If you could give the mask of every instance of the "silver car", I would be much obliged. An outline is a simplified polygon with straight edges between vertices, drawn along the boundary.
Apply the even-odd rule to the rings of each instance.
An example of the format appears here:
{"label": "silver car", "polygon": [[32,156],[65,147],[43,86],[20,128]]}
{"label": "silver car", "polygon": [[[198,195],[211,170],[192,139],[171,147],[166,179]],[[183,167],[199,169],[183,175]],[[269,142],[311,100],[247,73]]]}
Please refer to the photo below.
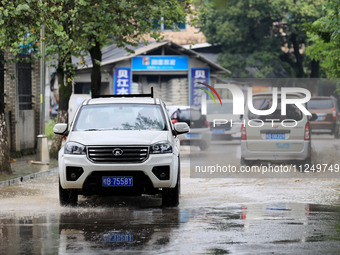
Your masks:
{"label": "silver car", "polygon": [[[207,119],[210,123],[212,134],[212,140],[239,140],[241,135],[241,130],[240,125],[233,125],[230,123],[240,123],[242,119],[242,115],[233,115],[233,99],[222,99],[222,105],[216,104],[211,100],[207,100]],[[214,124],[215,119],[227,120],[228,121],[215,122]]]}
{"label": "silver car", "polygon": [[175,123],[179,122],[183,122],[187,123],[190,127],[190,132],[179,136],[180,144],[183,145],[198,146],[202,151],[207,150],[210,146],[212,134],[210,130],[210,124],[207,120],[205,115],[202,115],[200,109],[194,107],[186,106],[168,106],[167,109],[172,122]]}
{"label": "silver car", "polygon": [[[241,132],[241,165],[249,165],[258,160],[297,163],[310,164],[311,160],[311,139],[310,124],[309,120],[316,117],[315,115],[311,118],[301,112],[299,108],[292,104],[287,104],[287,115],[281,115],[281,98],[279,93],[278,97],[277,108],[271,115],[257,115],[253,113],[246,106]],[[271,108],[272,102],[272,93],[259,93],[253,95],[253,105],[256,110],[266,110]],[[296,93],[288,94],[289,98],[300,98],[303,96]]]}

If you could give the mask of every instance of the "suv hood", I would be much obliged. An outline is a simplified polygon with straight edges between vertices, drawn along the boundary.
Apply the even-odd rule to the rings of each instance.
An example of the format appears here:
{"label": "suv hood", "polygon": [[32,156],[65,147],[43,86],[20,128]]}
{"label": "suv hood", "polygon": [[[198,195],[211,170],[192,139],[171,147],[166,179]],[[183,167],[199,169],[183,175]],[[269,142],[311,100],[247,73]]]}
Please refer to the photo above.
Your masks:
{"label": "suv hood", "polygon": [[150,145],[157,142],[162,141],[169,141],[171,137],[168,137],[169,132],[167,131],[138,130],[105,130],[101,131],[72,131],[68,137],[68,141],[72,141],[80,143],[84,145]]}

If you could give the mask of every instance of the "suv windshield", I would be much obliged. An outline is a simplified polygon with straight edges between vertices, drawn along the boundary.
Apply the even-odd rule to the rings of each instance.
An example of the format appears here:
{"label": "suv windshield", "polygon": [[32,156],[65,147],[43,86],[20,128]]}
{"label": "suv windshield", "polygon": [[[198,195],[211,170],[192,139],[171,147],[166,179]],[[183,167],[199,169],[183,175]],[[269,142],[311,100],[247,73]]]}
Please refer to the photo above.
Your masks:
{"label": "suv windshield", "polygon": [[[297,121],[301,120],[303,116],[303,115],[299,108],[292,104],[287,104],[286,107],[286,111],[287,115],[281,115],[281,101],[279,98],[276,110],[271,114],[269,115],[256,115],[249,111],[248,116],[248,120],[255,119],[259,119],[265,121],[271,122],[271,119],[274,119],[278,121],[281,121],[285,119],[293,119]],[[272,98],[264,98],[262,99],[253,99],[253,105],[255,109],[260,110],[267,110],[271,108],[272,104]]]}
{"label": "suv windshield", "polygon": [[166,130],[165,120],[160,105],[134,104],[103,104],[101,105],[86,105],[82,107],[78,116],[73,130],[78,131],[105,130]]}
{"label": "suv windshield", "polygon": [[307,104],[308,109],[314,110],[312,109],[329,109],[333,108],[333,103],[331,99],[311,99]]}

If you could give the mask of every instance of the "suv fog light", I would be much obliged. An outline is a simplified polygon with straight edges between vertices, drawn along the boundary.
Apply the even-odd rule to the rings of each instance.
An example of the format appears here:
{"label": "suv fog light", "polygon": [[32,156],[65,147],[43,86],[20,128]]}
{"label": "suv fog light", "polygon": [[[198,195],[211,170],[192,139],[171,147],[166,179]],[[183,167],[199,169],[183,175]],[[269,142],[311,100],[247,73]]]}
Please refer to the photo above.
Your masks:
{"label": "suv fog light", "polygon": [[157,167],[153,167],[152,171],[159,180],[169,180],[170,178],[170,167],[168,166],[155,166]]}
{"label": "suv fog light", "polygon": [[84,173],[84,170],[80,167],[66,167],[66,180],[69,181],[74,181],[78,180],[80,176]]}
{"label": "suv fog light", "polygon": [[75,173],[71,173],[71,177],[70,175],[71,179],[72,181],[73,179],[73,181],[77,179],[77,175]]}

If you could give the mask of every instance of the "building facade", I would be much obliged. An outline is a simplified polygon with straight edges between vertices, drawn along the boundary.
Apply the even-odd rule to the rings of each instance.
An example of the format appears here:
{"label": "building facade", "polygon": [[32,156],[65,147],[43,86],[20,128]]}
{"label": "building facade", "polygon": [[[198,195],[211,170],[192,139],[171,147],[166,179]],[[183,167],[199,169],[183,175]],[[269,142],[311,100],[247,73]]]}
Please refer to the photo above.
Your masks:
{"label": "building facade", "polygon": [[9,136],[10,147],[12,152],[36,148],[36,137],[39,131],[40,119],[40,66],[39,62],[28,55],[19,56],[21,62],[13,61],[14,57],[10,52],[6,51],[3,56],[4,62],[3,78],[4,82],[4,93],[5,111]]}
{"label": "building facade", "polygon": [[[230,72],[227,70],[198,53],[184,47],[169,40],[160,42],[154,42],[147,45],[140,45],[133,49],[135,53],[129,53],[122,48],[118,48],[113,45],[103,49],[102,74],[101,94],[131,94],[150,93],[151,86],[153,87],[155,96],[163,99],[167,105],[191,105],[199,107],[201,103],[201,98],[204,93],[200,88],[204,86],[200,83],[210,84],[214,84],[217,76]],[[91,60],[86,58],[87,67],[78,69],[74,86],[74,94],[89,94],[91,85]]]}

